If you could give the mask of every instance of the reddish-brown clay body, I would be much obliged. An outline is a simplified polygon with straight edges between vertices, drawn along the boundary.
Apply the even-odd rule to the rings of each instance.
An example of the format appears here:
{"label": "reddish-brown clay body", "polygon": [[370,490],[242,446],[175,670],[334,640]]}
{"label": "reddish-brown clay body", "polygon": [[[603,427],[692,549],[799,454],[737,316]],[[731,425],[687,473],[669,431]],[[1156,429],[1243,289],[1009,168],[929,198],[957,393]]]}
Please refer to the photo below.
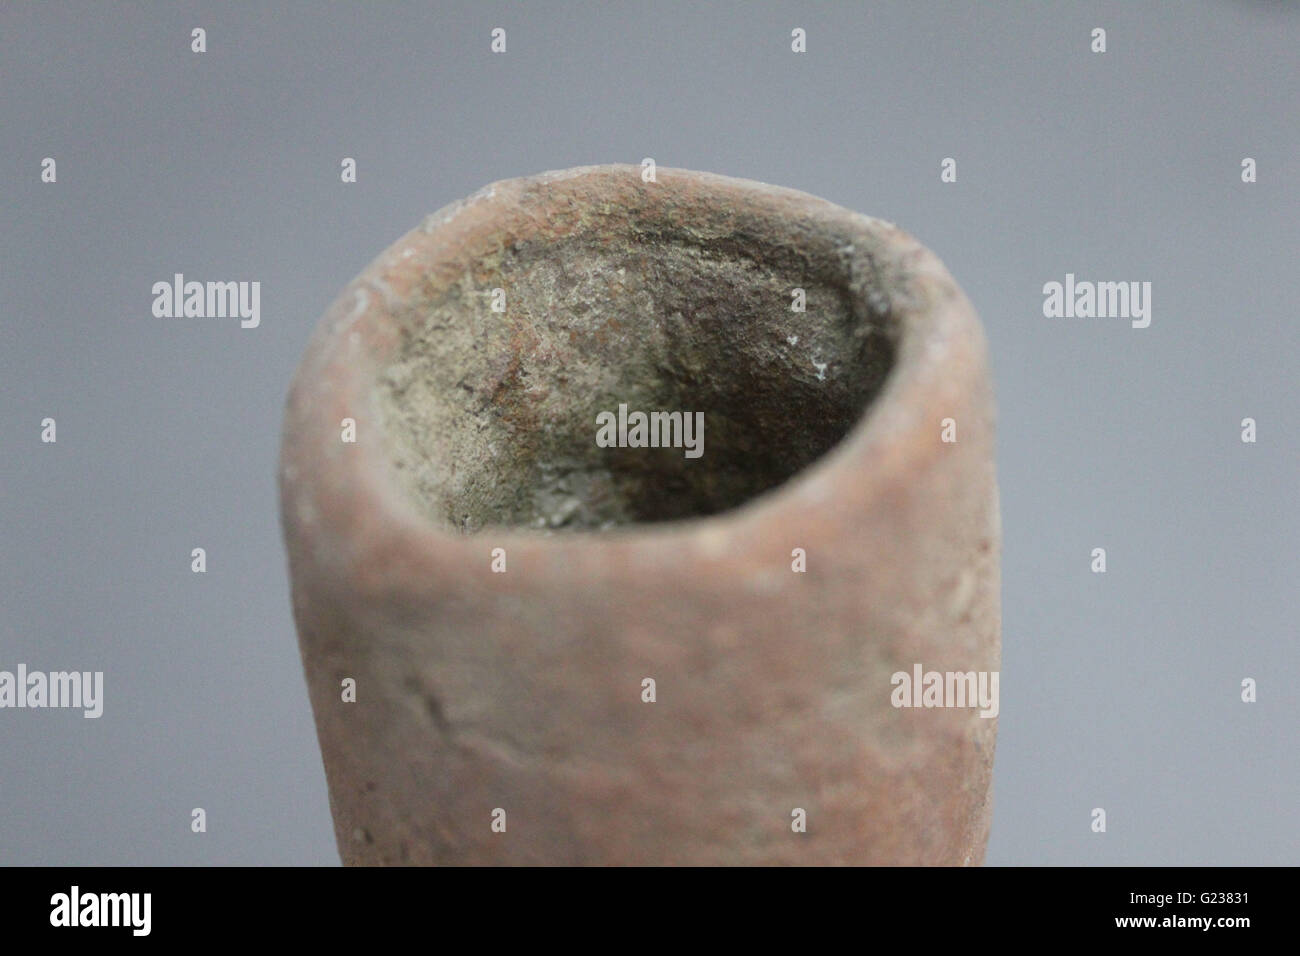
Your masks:
{"label": "reddish-brown clay body", "polygon": [[[894,672],[999,670],[999,519],[993,459],[993,407],[982,332],[970,304],[936,258],[899,229],[798,192],[708,174],[662,169],[646,183],[639,167],[590,167],[499,183],[436,214],[391,247],[345,290],[318,327],[290,391],[279,480],[297,629],[326,770],[339,850],[346,864],[962,864],[981,863],[988,834],[996,721],[971,708],[897,708],[891,701]],[[592,381],[618,398],[618,362],[637,366],[626,387],[638,395],[668,394],[707,414],[726,391],[726,413],[706,430],[702,469],[716,446],[733,462],[760,461],[765,428],[789,445],[818,424],[806,412],[826,382],[848,397],[881,355],[889,361],[842,438],[790,476],[727,508],[725,496],[748,480],[739,465],[708,473],[671,459],[693,489],[655,506],[668,521],[646,522],[577,494],[563,513],[591,514],[591,530],[566,530],[532,491],[497,500],[500,484],[524,474],[554,475],[545,435],[581,427],[594,436]],[[805,333],[790,305],[799,270],[816,273],[839,317]],[[616,326],[563,325],[570,279],[620,316]],[[637,472],[608,472],[564,458],[566,494],[585,474],[603,490],[656,487]],[[777,302],[752,328],[788,322],[788,337],[745,332],[745,314],[720,328],[728,304],[773,295]],[[632,350],[668,335],[690,363]],[[441,394],[426,386],[459,362],[470,372]],[[578,395],[547,371],[583,362]],[[685,254],[693,264],[680,282],[654,265]],[[563,269],[547,271],[548,248],[569,248]],[[702,518],[680,513],[683,496],[698,495]],[[491,291],[504,289],[505,312],[492,312]],[[722,285],[707,313],[691,305]],[[806,572],[792,571],[795,548],[806,553]],[[795,414],[781,415],[785,379]],[[792,827],[796,808],[806,812],[806,833]],[[655,702],[643,701],[644,679],[654,679]],[[345,419],[355,422],[355,443],[342,440]],[[672,300],[674,286],[691,288],[691,300]],[[491,570],[497,548],[507,570]]]}

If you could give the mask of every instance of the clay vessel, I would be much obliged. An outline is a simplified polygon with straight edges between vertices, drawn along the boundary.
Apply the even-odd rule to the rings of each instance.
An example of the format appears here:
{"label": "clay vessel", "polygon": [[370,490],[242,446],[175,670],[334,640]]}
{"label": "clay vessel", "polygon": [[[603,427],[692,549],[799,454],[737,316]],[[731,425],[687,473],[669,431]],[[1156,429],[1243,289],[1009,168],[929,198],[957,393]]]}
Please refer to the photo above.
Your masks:
{"label": "clay vessel", "polygon": [[[428,217],[349,284],[318,326],[290,389],[279,484],[295,616],[342,860],[354,864],[978,864],[987,842],[996,720],[969,706],[897,706],[900,672],[996,672],[999,666],[999,516],[993,460],[993,409],[983,334],[970,303],[935,256],[898,228],[791,189],[664,167],[647,183],[639,166],[595,166],[496,183]],[[600,447],[597,416],[624,411],[704,413],[702,455],[678,447]]]}

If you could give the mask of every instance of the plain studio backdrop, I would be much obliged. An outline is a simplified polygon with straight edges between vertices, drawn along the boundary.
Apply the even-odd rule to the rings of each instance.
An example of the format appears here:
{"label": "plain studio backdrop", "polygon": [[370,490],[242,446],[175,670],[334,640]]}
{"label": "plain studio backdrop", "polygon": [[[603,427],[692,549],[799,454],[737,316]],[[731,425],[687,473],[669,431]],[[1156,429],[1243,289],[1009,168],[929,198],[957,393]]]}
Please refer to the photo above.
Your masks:
{"label": "plain studio backdrop", "polygon": [[[898,223],[939,253],[986,324],[1000,409],[999,461],[1004,529],[1001,705],[989,863],[1294,864],[1300,859],[1297,598],[1297,207],[1300,7],[1263,2],[898,3],[378,4],[2,4],[0,31],[0,668],[104,670],[104,716],[88,721],[77,711],[0,710],[0,864],[337,863],[324,778],[292,624],[274,481],[283,399],[312,327],[345,283],[422,216],[494,180],[573,165],[643,160],[787,185]],[[1042,286],[1070,274],[1089,280],[1152,282],[1151,327],[1116,319],[1045,318]],[[150,288],[173,277],[261,282],[261,321],[155,318]],[[507,30],[507,53],[489,52],[492,28]],[[40,443],[43,418],[57,419],[57,444]],[[207,549],[207,573],[190,573],[193,547]],[[342,158],[356,158],[358,182],[340,182]],[[1258,703],[1241,702],[1241,680],[1258,680]],[[1107,810],[1107,833],[1090,831],[1092,808]],[[206,809],[207,833],[190,832],[193,807]],[[191,53],[192,28],[206,29],[207,53]],[[1093,548],[1107,549],[1107,573],[1090,571]],[[56,158],[57,183],[40,181],[43,158]],[[1258,421],[1258,442],[1240,441],[1245,417]],[[957,182],[939,181],[944,158],[957,160]],[[1093,28],[1106,29],[1107,52],[1090,51]],[[793,28],[806,30],[807,53],[791,52]],[[1256,159],[1258,182],[1242,182],[1243,158]]]}

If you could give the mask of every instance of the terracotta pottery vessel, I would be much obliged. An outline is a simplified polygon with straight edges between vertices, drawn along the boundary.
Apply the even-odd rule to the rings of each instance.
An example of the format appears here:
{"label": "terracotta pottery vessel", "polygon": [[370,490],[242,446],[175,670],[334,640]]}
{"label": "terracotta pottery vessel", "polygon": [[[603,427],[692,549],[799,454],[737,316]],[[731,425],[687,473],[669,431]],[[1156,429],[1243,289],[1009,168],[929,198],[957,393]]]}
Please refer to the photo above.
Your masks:
{"label": "terracotta pottery vessel", "polygon": [[[962,864],[981,863],[988,835],[996,719],[971,705],[927,706],[898,674],[986,675],[999,670],[999,515],[993,459],[993,406],[982,330],[969,302],[935,256],[898,228],[799,192],[721,176],[660,168],[649,183],[636,166],[595,166],[500,182],[434,214],[388,249],[348,286],[318,326],[289,393],[279,482],[295,615],[342,860],[349,864]],[[663,429],[661,447],[639,447],[635,412],[703,413],[703,434]],[[614,448],[596,441],[603,412],[627,424]]]}

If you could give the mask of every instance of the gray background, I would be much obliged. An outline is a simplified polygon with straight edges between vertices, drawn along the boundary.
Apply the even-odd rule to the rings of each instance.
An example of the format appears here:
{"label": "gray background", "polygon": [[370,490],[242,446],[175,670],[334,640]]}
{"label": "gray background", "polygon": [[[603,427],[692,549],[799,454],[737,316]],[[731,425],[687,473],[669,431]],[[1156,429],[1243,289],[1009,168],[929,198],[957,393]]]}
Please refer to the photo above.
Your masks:
{"label": "gray background", "polygon": [[[0,864],[337,863],[323,773],[292,627],[274,481],[283,395],[313,324],[346,281],[423,215],[496,179],[582,164],[643,159],[796,187],[901,224],[943,257],[985,320],[998,388],[1004,553],[1004,651],[991,863],[1300,863],[1297,671],[1296,334],[1300,10],[1294,4],[1191,0],[1176,3],[502,4],[0,4],[0,668],[105,670],[106,706],[97,722],[68,711],[0,711]],[[1041,286],[1069,272],[1082,278],[1153,281],[1153,324],[1142,331],[1119,319],[1044,319]],[[245,331],[233,320],[153,318],[150,286],[173,276],[262,281],[262,327]],[[508,53],[488,53],[491,27],[508,29]],[[1109,53],[1089,53],[1091,27],[1108,29]],[[358,159],[359,183],[339,183],[341,157]],[[1243,676],[1259,679],[1259,703],[1239,702]],[[1108,548],[1109,573],[1089,572],[1092,547]],[[1239,421],[1258,419],[1259,444],[1241,444]],[[940,159],[958,159],[958,183],[939,183]],[[57,418],[58,444],[40,444],[39,421]],[[208,29],[208,53],[190,53],[191,27]],[[1109,833],[1089,832],[1092,807],[1107,808]],[[43,156],[58,160],[57,185],[38,181]],[[1241,157],[1259,161],[1258,184],[1240,182]],[[808,53],[789,52],[791,27],[808,30]],[[193,546],[208,549],[208,574],[190,573]],[[193,806],[208,810],[206,835],[188,829]]]}

